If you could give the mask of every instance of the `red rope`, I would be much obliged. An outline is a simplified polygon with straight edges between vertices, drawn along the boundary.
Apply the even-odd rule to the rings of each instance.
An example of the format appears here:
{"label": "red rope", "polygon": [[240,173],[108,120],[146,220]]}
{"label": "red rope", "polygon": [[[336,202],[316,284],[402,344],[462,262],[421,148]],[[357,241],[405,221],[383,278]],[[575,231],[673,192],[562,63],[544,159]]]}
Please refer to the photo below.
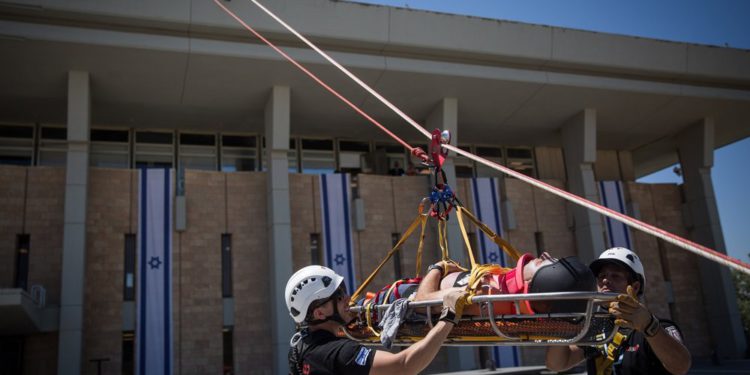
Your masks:
{"label": "red rope", "polygon": [[245,28],[273,49],[323,87],[328,91],[346,104],[363,117],[378,127],[389,136],[405,147],[411,153],[415,153],[415,148],[410,145],[397,136],[354,104],[307,69],[251,27],[230,10],[223,5],[220,0],[213,0],[216,4]]}

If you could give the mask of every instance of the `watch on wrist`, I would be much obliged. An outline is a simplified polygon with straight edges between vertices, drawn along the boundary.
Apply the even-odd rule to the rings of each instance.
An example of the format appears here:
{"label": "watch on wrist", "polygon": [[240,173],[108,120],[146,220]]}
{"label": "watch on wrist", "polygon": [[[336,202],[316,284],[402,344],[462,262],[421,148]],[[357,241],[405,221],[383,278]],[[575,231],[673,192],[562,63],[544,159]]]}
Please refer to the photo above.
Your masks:
{"label": "watch on wrist", "polygon": [[427,270],[428,273],[435,269],[439,270],[441,275],[443,275],[445,270],[444,271],[444,267],[441,264],[437,263],[429,266]]}
{"label": "watch on wrist", "polygon": [[658,319],[652,313],[651,318],[651,320],[647,326],[644,331],[644,334],[648,337],[654,337],[658,332],[659,326],[660,328],[660,323]]}
{"label": "watch on wrist", "polygon": [[439,320],[442,321],[448,322],[454,324],[454,325],[458,323],[458,320],[454,311],[448,307],[444,307],[441,312],[441,314]]}

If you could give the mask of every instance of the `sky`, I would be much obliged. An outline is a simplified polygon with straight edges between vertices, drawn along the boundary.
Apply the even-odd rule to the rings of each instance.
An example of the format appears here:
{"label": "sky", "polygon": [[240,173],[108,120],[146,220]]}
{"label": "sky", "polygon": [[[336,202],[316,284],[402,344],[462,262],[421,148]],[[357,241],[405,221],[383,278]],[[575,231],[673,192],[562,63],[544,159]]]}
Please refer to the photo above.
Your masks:
{"label": "sky", "polygon": [[[750,13],[750,0],[627,0],[460,0],[356,0],[356,2],[377,4],[538,24],[674,41],[730,47],[750,50],[750,22],[746,19]],[[728,254],[746,262],[750,262],[750,188],[750,174],[747,165],[750,160],[750,137],[715,150],[712,175],[719,213]],[[681,183],[681,179],[669,168],[642,178],[638,182],[658,183],[662,182]]]}

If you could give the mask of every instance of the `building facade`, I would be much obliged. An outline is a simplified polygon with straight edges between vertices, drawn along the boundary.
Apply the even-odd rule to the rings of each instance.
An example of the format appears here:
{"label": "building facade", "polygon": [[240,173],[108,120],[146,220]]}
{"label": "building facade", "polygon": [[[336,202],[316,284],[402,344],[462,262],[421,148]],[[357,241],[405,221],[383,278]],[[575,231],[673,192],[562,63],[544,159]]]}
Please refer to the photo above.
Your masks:
{"label": "building facade", "polygon": [[[282,299],[284,284],[294,269],[323,261],[319,173],[348,172],[365,220],[352,231],[356,275],[360,281],[372,271],[415,215],[418,203],[429,192],[431,181],[407,152],[235,24],[214,2],[146,1],[132,3],[71,1],[15,1],[0,5],[0,82],[0,313],[3,362],[23,373],[98,373],[132,373],[134,360],[138,167],[168,167],[176,171],[173,283],[174,370],[178,373],[284,373],[287,342],[293,328]],[[629,215],[723,252],[724,248],[710,176],[714,149],[750,135],[750,55],[745,51],[335,1],[270,1],[268,6],[427,128],[451,129],[457,146],[599,203],[598,181],[622,181]],[[677,321],[694,356],[740,357],[746,348],[728,271],[647,234],[631,231],[634,250],[643,258],[647,273],[646,302],[657,315]],[[594,259],[607,245],[603,218],[465,158],[452,156],[445,167],[457,193],[471,210],[471,177],[499,177],[505,238],[523,251]],[[355,103],[412,144],[426,149],[427,140],[300,44],[249,2],[222,2]],[[487,354],[480,349],[445,349],[427,371],[435,372],[479,367]],[[398,258],[375,279],[374,286],[414,273],[416,240],[411,238]],[[679,161],[685,178],[683,185],[637,183],[635,178]],[[435,225],[429,225],[423,265],[439,259]],[[543,349],[522,349],[522,364],[542,364]],[[449,242],[458,260],[464,247],[452,223]]]}

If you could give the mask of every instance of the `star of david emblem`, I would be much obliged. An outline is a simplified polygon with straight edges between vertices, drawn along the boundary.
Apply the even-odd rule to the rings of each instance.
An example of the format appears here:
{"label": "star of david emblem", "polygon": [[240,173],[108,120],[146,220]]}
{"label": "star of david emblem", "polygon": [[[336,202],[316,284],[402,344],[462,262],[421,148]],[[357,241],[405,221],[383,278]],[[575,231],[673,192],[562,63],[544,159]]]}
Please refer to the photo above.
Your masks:
{"label": "star of david emblem", "polygon": [[334,261],[336,264],[337,265],[343,265],[345,261],[346,258],[341,254],[337,254],[334,259]]}
{"label": "star of david emblem", "polygon": [[488,255],[488,260],[489,258],[490,262],[496,263],[498,260],[498,254],[494,252],[493,252]]}
{"label": "star of david emblem", "polygon": [[159,258],[160,257],[151,257],[150,261],[148,263],[152,270],[153,269],[159,269],[159,268],[162,263]]}

